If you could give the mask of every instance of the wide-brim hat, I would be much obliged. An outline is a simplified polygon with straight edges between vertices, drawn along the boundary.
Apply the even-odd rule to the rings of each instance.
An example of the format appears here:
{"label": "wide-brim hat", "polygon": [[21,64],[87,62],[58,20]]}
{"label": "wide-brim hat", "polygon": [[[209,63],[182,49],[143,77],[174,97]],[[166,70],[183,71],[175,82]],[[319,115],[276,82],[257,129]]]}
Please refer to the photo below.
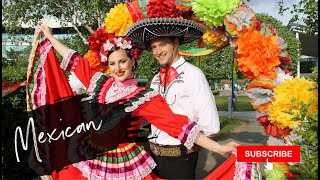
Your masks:
{"label": "wide-brim hat", "polygon": [[183,44],[191,42],[202,37],[206,30],[205,26],[202,25],[194,21],[180,18],[148,18],[137,22],[129,27],[124,34],[125,35],[130,37],[134,42],[138,44],[138,48],[144,49],[148,49],[150,41],[163,37],[178,37],[180,40],[180,44]]}

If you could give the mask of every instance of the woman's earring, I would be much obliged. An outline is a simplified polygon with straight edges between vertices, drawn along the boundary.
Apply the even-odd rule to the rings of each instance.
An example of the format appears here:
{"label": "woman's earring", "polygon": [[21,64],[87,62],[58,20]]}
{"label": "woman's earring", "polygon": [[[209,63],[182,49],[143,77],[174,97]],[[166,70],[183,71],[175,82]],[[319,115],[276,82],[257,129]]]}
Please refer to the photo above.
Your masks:
{"label": "woman's earring", "polygon": [[134,71],[136,68],[134,64],[133,69]]}

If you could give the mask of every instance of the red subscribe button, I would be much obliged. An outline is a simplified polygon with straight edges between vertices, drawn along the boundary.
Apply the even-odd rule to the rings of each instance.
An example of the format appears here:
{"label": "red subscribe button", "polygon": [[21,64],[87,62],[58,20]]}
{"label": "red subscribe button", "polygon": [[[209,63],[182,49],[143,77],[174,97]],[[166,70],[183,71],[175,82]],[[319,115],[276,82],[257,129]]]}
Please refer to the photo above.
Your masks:
{"label": "red subscribe button", "polygon": [[240,162],[266,162],[268,158],[268,162],[299,162],[300,160],[300,146],[238,146],[237,149],[237,161]]}

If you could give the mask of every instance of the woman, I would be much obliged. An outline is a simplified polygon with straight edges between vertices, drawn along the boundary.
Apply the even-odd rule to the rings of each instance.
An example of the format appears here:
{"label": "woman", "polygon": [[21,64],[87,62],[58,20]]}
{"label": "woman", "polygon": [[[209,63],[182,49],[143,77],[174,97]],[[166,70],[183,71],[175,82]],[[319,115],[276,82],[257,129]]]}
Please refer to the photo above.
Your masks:
{"label": "woman", "polygon": [[[180,139],[186,147],[190,149],[195,143],[213,152],[224,154],[234,151],[239,144],[232,142],[221,145],[201,134],[197,129],[197,124],[194,122],[189,124],[186,116],[173,114],[163,98],[152,89],[137,87],[137,81],[132,76],[132,72],[136,68],[139,51],[134,43],[128,37],[116,37],[101,30],[98,30],[88,38],[90,42],[89,46],[108,67],[111,76],[108,76],[101,72],[94,69],[90,66],[90,62],[81,57],[78,53],[70,49],[53,37],[51,28],[43,24],[40,29],[59,54],[63,56],[63,60],[61,64],[62,69],[73,72],[88,90],[88,94],[94,97],[99,103],[122,108],[123,115],[119,119],[119,121],[112,119],[113,125],[107,123],[102,126],[106,127],[102,135],[94,131],[90,139],[81,139],[84,141],[91,141],[87,144],[96,144],[87,149],[95,153],[96,158],[78,162],[68,166],[65,170],[52,174],[52,178],[67,179],[153,179],[156,178],[152,171],[156,164],[148,153],[138,143],[133,142],[137,138],[136,131],[139,127],[143,118],[172,136]],[[93,148],[102,146],[110,151],[101,151],[101,148]],[[111,111],[112,115],[119,112]],[[85,151],[81,155],[86,156]]]}

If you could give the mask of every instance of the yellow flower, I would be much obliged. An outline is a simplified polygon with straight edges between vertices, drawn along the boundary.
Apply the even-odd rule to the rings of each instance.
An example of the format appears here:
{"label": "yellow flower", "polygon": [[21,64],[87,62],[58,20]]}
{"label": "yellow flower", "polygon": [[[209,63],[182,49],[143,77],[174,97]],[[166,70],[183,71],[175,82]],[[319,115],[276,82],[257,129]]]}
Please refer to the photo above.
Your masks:
{"label": "yellow flower", "polygon": [[212,31],[212,30],[208,25],[206,28],[206,32],[202,37],[205,43],[212,46],[219,47],[226,46],[224,45],[228,44],[228,40],[225,36],[225,31],[221,30],[216,30]]}
{"label": "yellow flower", "polygon": [[[276,125],[281,128],[290,127],[288,128],[292,129],[295,123],[299,124],[300,122],[290,121],[294,116],[282,111],[287,111],[292,110],[293,114],[298,114],[300,110],[294,110],[299,108],[302,106],[297,102],[302,102],[308,104],[312,98],[314,100],[308,111],[309,114],[318,110],[318,90],[310,90],[315,88],[315,83],[304,78],[299,78],[297,77],[291,80],[286,80],[281,84],[274,89],[275,95],[275,100],[269,108],[269,118],[270,122]],[[295,103],[291,103],[294,98],[296,101]]]}
{"label": "yellow flower", "polygon": [[108,14],[107,12],[105,19],[105,23],[106,31],[109,33],[113,33],[117,36],[122,36],[124,33],[128,28],[130,26],[133,24],[133,20],[131,15],[128,9],[127,8],[126,4],[122,3],[120,3],[110,10]]}

